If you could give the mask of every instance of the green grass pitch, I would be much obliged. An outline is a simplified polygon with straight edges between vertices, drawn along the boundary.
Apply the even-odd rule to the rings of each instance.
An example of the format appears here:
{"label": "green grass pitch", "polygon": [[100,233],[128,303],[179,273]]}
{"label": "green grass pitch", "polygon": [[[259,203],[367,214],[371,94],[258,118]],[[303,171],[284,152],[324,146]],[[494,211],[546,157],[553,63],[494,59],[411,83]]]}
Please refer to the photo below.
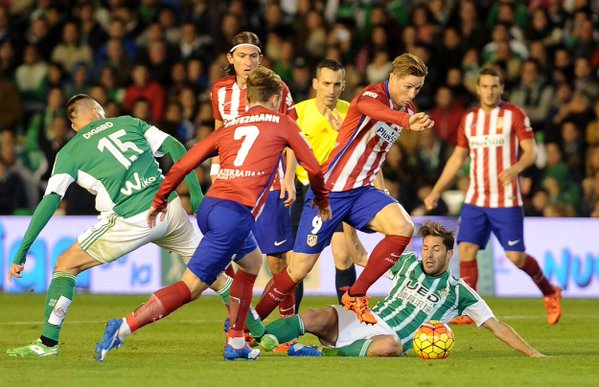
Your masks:
{"label": "green grass pitch", "polygon": [[[599,386],[599,300],[567,299],[563,301],[564,312],[560,323],[552,327],[547,325],[541,299],[487,299],[489,304],[499,318],[514,327],[529,343],[548,356],[544,359],[531,359],[515,352],[497,340],[486,329],[455,326],[456,346],[447,360],[421,360],[411,351],[407,358],[289,358],[281,354],[265,353],[255,362],[226,362],[222,359],[224,339],[222,324],[227,314],[218,297],[204,297],[159,322],[144,328],[129,338],[121,349],[111,352],[104,363],[97,363],[93,358],[93,349],[103,332],[105,321],[111,317],[122,317],[146,300],[147,296],[111,296],[80,294],[76,296],[63,329],[59,357],[23,360],[7,357],[6,349],[28,343],[40,335],[43,312],[43,295],[12,295],[0,294],[0,385],[7,386],[284,386],[383,386],[387,385],[410,386]],[[335,299],[322,297],[305,297],[302,308],[319,307],[332,303]],[[303,344],[317,344],[315,338],[309,335],[300,339]]]}

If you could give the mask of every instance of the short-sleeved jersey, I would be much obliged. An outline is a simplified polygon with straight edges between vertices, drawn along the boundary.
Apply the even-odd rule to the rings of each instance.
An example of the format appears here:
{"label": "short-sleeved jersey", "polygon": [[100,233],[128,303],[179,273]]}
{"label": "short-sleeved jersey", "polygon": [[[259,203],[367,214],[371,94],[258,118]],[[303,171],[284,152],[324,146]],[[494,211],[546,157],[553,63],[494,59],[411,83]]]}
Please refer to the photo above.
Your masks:
{"label": "short-sleeved jersey", "polygon": [[158,150],[168,135],[155,127],[130,116],[96,120],[80,129],[77,134],[58,152],[45,194],[55,193],[63,197],[69,185],[74,181],[96,196],[96,209],[102,213],[113,212],[120,216],[129,217],[147,210],[150,206],[154,195],[163,179],[162,175],[154,156],[159,154]]}
{"label": "short-sleeved jersey", "polygon": [[396,333],[403,345],[404,351],[411,349],[413,335],[423,323],[432,320],[448,322],[458,315],[466,314],[472,318],[479,326],[494,316],[492,311],[481,297],[461,279],[455,279],[448,271],[439,276],[431,276],[426,274],[421,263],[415,253],[405,253],[391,269],[393,276],[392,288],[388,296],[376,304],[372,311],[380,319],[384,320]]}
{"label": "short-sleeved jersey", "polygon": [[[390,148],[399,137],[403,128],[407,128],[409,124],[409,115],[415,114],[415,107],[410,103],[396,112],[388,90],[388,81],[380,83],[368,86],[360,92],[358,96],[353,99],[349,107],[347,115],[340,128],[337,143],[329,158],[323,166],[327,188],[331,191],[345,191],[372,184],[381,167]],[[391,122],[391,117],[402,122],[401,126]],[[371,116],[384,116],[385,120],[377,120]]]}
{"label": "short-sleeved jersey", "polygon": [[470,184],[466,194],[465,203],[481,207],[494,208],[519,207],[523,205],[518,178],[505,186],[499,180],[500,173],[518,161],[520,140],[533,139],[534,135],[529,119],[521,108],[509,103],[502,102],[490,112],[485,112],[482,108],[478,107],[467,112],[463,117],[458,130],[458,141],[457,146],[468,148],[471,162],[470,171]]}
{"label": "short-sleeved jersey", "polygon": [[[322,165],[328,158],[337,141],[338,132],[332,128],[328,118],[321,113],[316,103],[316,97],[299,103],[295,107],[298,118],[297,122],[304,135],[310,144],[319,163]],[[349,102],[342,100],[338,100],[336,107],[342,118],[346,117],[349,107]],[[296,170],[296,175],[301,184],[308,185],[308,180],[307,172],[299,165]]]}
{"label": "short-sleeved jersey", "polygon": [[209,157],[219,155],[221,168],[214,183],[209,189],[205,196],[237,202],[253,209],[254,217],[258,215],[267,197],[268,189],[275,174],[283,149],[288,146],[295,152],[297,158],[311,175],[311,183],[320,203],[328,204],[328,193],[324,187],[324,180],[318,163],[309,145],[301,133],[295,121],[288,116],[272,111],[260,106],[256,106],[238,117],[227,122],[225,126],[210,134],[206,139],[199,142],[180,160],[171,169],[160,189],[154,202],[156,208],[163,208],[166,199],[164,195],[174,189],[188,172]]}
{"label": "short-sleeved jersey", "polygon": [[[247,89],[241,89],[236,81],[236,76],[232,75],[221,79],[215,82],[211,90],[211,97],[213,116],[215,120],[221,121],[225,124],[231,120],[246,112],[248,108],[247,105]],[[282,100],[278,112],[289,116],[294,119],[297,118],[294,101],[287,85],[283,82],[282,95]],[[278,175],[273,180],[272,189],[276,190],[280,190],[280,180],[284,175],[284,164],[282,161],[279,165]]]}

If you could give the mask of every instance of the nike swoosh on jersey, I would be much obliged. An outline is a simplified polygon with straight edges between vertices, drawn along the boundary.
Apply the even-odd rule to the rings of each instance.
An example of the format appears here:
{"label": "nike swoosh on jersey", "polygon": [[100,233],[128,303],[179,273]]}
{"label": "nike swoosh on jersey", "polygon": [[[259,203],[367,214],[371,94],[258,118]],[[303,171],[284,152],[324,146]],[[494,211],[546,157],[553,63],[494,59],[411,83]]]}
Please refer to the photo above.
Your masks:
{"label": "nike swoosh on jersey", "polygon": [[275,240],[274,245],[278,247],[279,246],[286,242],[288,240],[286,239],[282,241],[276,241]]}
{"label": "nike swoosh on jersey", "polygon": [[517,245],[520,241],[521,240],[514,240],[516,241],[508,240],[508,243],[507,241],[508,246],[513,246]]}

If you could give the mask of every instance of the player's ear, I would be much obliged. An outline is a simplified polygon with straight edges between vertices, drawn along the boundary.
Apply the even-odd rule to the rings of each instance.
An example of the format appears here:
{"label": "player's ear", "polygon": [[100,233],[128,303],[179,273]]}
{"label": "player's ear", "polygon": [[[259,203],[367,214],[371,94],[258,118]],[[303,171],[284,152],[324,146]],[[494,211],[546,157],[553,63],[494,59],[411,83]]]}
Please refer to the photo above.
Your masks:
{"label": "player's ear", "polygon": [[232,53],[227,53],[226,55],[228,63],[231,64],[233,64],[233,57]]}
{"label": "player's ear", "polygon": [[318,86],[318,80],[317,78],[313,78],[312,81],[312,85],[313,89],[315,89],[316,90]]}

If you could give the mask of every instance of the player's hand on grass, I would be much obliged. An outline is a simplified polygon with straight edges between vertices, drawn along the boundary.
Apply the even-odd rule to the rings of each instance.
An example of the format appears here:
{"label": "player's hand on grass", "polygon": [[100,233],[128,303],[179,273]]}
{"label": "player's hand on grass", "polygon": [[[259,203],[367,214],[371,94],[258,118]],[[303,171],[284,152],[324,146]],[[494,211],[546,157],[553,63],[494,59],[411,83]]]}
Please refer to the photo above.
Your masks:
{"label": "player's hand on grass", "polygon": [[156,220],[159,214],[161,214],[160,219],[160,221],[164,221],[166,214],[166,208],[162,210],[158,210],[153,206],[151,206],[148,212],[147,221],[148,226],[151,228],[155,227],[156,223]]}
{"label": "player's hand on grass", "polygon": [[22,278],[22,275],[20,274],[24,269],[24,264],[15,264],[13,263],[8,273],[8,282],[12,284],[12,281],[13,277],[18,278]]}
{"label": "player's hand on grass", "polygon": [[428,115],[422,112],[410,116],[409,123],[409,130],[414,131],[421,131],[432,128],[434,125],[434,121],[432,121]]}
{"label": "player's hand on grass", "polygon": [[529,357],[536,358],[545,358],[546,356],[539,352],[535,350],[533,353],[529,354]]}

